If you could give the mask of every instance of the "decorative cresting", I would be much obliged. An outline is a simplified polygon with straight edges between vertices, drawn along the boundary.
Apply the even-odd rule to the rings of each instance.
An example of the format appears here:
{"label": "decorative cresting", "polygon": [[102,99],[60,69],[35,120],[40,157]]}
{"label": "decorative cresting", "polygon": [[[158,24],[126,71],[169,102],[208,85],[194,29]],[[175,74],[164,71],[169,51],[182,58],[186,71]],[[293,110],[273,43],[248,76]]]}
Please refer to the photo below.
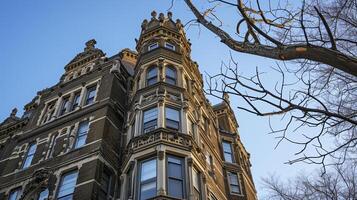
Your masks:
{"label": "decorative cresting", "polygon": [[199,147],[193,139],[192,136],[187,134],[176,132],[171,131],[163,128],[159,128],[149,133],[135,137],[136,138],[131,139],[128,145],[128,151],[131,152],[135,152],[140,150],[144,148],[152,147],[153,145],[157,145],[158,143],[162,143],[174,145],[180,148],[183,148],[187,150],[191,150],[194,147]]}
{"label": "decorative cresting", "polygon": [[48,188],[49,178],[50,180],[52,172],[50,169],[46,168],[42,168],[37,170],[33,173],[31,180],[26,186],[19,200],[31,200],[35,199],[39,192],[40,192],[44,189]]}
{"label": "decorative cresting", "polygon": [[66,72],[70,71],[75,68],[86,65],[87,64],[95,60],[104,56],[106,56],[105,55],[101,49],[95,48],[96,40],[92,39],[85,43],[86,47],[84,48],[84,52],[77,54],[74,59],[71,60],[65,67]]}

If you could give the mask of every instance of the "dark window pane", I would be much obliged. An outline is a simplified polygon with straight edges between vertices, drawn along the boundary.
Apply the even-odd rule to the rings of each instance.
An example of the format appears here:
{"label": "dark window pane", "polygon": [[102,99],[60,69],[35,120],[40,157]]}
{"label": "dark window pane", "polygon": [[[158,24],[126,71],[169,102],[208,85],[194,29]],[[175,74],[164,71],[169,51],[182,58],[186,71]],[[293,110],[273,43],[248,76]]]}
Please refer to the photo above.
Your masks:
{"label": "dark window pane", "polygon": [[165,75],[166,73],[166,77],[165,82],[167,82],[167,83],[175,85],[176,83],[177,76],[176,71],[173,67],[167,67],[166,70]]}
{"label": "dark window pane", "polygon": [[86,101],[86,105],[90,104],[94,102],[94,100],[96,93],[96,86],[94,86],[87,89]]}
{"label": "dark window pane", "polygon": [[168,190],[169,196],[175,197],[178,198],[183,198],[183,184],[182,180],[170,179],[169,178],[168,186]]}
{"label": "dark window pane", "polygon": [[19,199],[21,195],[20,196],[21,189],[19,188],[17,189],[16,189],[10,192],[9,199],[10,200],[18,200]]}
{"label": "dark window pane", "polygon": [[73,101],[71,110],[75,110],[79,105],[80,103],[79,99],[80,101],[80,93],[76,93],[78,94],[75,94]]}
{"label": "dark window pane", "polygon": [[158,112],[156,107],[145,111],[144,110],[143,119],[143,128],[144,133],[146,133],[152,130],[156,129],[157,125],[157,118]]}
{"label": "dark window pane", "polygon": [[141,185],[140,194],[141,192],[140,199],[142,200],[146,200],[155,196],[156,196],[156,182],[150,182],[148,183],[143,184]]}
{"label": "dark window pane", "polygon": [[36,151],[37,145],[35,144],[30,144],[30,145],[27,152],[23,165],[23,168],[26,168],[30,166],[32,162],[34,155]]}

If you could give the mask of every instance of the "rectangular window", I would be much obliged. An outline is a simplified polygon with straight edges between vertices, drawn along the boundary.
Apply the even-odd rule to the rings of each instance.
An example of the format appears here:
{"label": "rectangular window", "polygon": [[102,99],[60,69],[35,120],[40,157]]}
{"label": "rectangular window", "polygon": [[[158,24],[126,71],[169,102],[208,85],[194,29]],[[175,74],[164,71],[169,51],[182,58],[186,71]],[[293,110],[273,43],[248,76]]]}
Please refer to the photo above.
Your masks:
{"label": "rectangular window", "polygon": [[79,108],[80,102],[80,93],[78,92],[79,93],[75,93],[72,104],[71,111],[75,110],[78,106]]}
{"label": "rectangular window", "polygon": [[231,193],[240,194],[241,194],[241,192],[239,182],[238,175],[235,173],[228,172],[227,175],[228,173],[228,179],[230,187],[230,189]]}
{"label": "rectangular window", "polygon": [[148,51],[150,51],[159,47],[158,43],[156,42],[157,43],[150,44],[148,47]]}
{"label": "rectangular window", "polygon": [[195,169],[193,169],[192,175],[193,183],[194,193],[195,199],[200,200],[201,198],[200,180],[200,176],[199,172]]}
{"label": "rectangular window", "polygon": [[86,140],[89,128],[89,121],[87,120],[88,121],[84,121],[79,124],[77,135],[76,137],[75,148],[76,149],[83,146],[86,142]]}
{"label": "rectangular window", "polygon": [[167,128],[179,131],[180,121],[179,117],[180,119],[179,111],[175,109],[167,107],[165,109],[165,116],[166,122],[165,120],[166,128]]}
{"label": "rectangular window", "polygon": [[77,171],[74,171],[67,173],[62,176],[58,192],[58,195],[57,200],[71,200],[73,199],[73,195],[77,181],[78,173]]}
{"label": "rectangular window", "polygon": [[100,182],[101,186],[101,194],[100,192],[101,198],[99,199],[107,199],[109,194],[110,194],[111,177],[111,174],[106,170],[104,170],[102,174],[101,183]]}
{"label": "rectangular window", "polygon": [[143,132],[146,133],[150,132],[151,131],[156,129],[157,127],[157,122],[158,112],[157,107],[144,111],[143,118]]}
{"label": "rectangular window", "polygon": [[168,161],[167,167],[168,191],[168,195],[172,197],[183,199],[184,197],[184,173],[183,160],[184,159],[173,156],[168,156],[167,159],[167,163]]}
{"label": "rectangular window", "polygon": [[142,162],[140,167],[139,182],[140,182],[139,197],[140,200],[145,200],[156,196],[156,189],[157,165],[156,158],[148,160]]}
{"label": "rectangular window", "polygon": [[231,143],[227,142],[228,141],[224,141],[222,142],[224,157],[225,161],[228,162],[233,163],[233,155],[232,150]]}
{"label": "rectangular window", "polygon": [[169,49],[174,51],[175,49],[175,45],[171,44],[172,43],[165,42],[165,48]]}
{"label": "rectangular window", "polygon": [[63,98],[60,110],[59,116],[64,115],[62,114],[66,113],[69,103],[69,97],[64,97],[66,98]]}
{"label": "rectangular window", "polygon": [[8,200],[18,200],[20,198],[21,194],[21,188],[17,188],[15,189],[10,192]]}
{"label": "rectangular window", "polygon": [[88,105],[93,103],[95,98],[96,92],[96,86],[92,86],[92,87],[87,88],[86,98],[85,105]]}
{"label": "rectangular window", "polygon": [[33,144],[30,144],[27,151],[26,156],[24,161],[23,166],[22,168],[24,169],[30,166],[32,162],[34,155],[36,151],[37,146],[34,142]]}

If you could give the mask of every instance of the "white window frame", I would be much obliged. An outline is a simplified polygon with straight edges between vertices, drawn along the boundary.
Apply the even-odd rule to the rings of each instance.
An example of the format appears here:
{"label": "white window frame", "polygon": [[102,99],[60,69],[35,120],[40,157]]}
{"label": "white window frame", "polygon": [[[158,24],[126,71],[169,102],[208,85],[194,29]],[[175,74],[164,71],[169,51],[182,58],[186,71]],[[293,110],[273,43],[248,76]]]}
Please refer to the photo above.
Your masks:
{"label": "white window frame", "polygon": [[148,51],[151,51],[158,48],[159,46],[158,42],[154,42],[156,43],[149,44],[148,47]]}
{"label": "white window frame", "polygon": [[[227,162],[231,163],[235,163],[234,155],[233,152],[232,143],[228,141],[224,140],[222,140],[222,146],[224,161]],[[230,152],[226,152],[224,149],[224,144],[225,144],[229,145],[230,149]],[[231,161],[228,161],[225,155],[226,153],[231,155]]]}
{"label": "white window frame", "polygon": [[[235,172],[229,172],[228,170],[227,174],[227,178],[229,187],[230,194],[235,195],[240,195],[241,197],[242,193],[242,189],[241,185],[240,178],[239,174]],[[230,178],[230,174],[236,175],[237,179],[237,181],[239,189],[239,193],[235,192],[232,191]]]}
{"label": "white window frame", "polygon": [[165,48],[169,49],[173,51],[175,51],[176,50],[176,46],[174,44],[167,42],[165,42]]}

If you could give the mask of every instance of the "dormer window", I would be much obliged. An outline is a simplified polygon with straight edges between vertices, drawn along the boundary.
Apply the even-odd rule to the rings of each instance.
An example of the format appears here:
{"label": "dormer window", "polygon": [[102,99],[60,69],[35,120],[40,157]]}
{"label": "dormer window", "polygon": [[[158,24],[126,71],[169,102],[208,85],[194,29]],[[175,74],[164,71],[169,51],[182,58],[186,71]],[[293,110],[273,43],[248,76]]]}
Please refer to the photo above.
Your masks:
{"label": "dormer window", "polygon": [[175,51],[175,45],[171,44],[172,43],[165,42],[165,48]]}
{"label": "dormer window", "polygon": [[173,85],[176,85],[177,76],[176,69],[174,67],[170,66],[168,67],[166,67],[166,71],[165,73],[166,77],[165,78],[165,82]]}
{"label": "dormer window", "polygon": [[158,70],[156,66],[149,68],[149,70],[147,72],[147,86],[149,86],[155,84],[157,81]]}
{"label": "dormer window", "polygon": [[150,44],[148,47],[148,51],[154,50],[155,49],[159,47],[158,43],[156,42],[157,43]]}

